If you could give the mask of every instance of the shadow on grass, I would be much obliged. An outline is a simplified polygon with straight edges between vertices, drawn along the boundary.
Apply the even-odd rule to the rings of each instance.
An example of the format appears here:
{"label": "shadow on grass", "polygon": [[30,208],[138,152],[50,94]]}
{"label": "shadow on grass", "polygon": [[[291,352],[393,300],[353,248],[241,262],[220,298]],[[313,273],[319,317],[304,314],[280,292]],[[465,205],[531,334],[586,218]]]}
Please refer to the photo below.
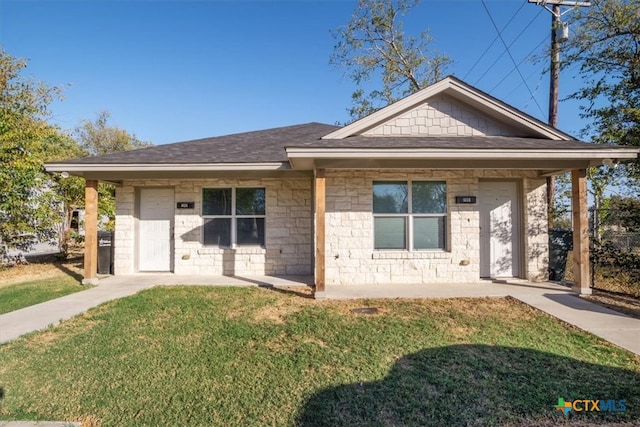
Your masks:
{"label": "shadow on grass", "polygon": [[46,254],[26,255],[25,257],[28,262],[32,264],[50,264],[65,274],[80,282],[83,280],[83,275],[69,268],[64,264],[76,264],[77,267],[82,268],[83,266],[83,256],[76,256],[65,258],[59,253],[55,253],[51,254]]}
{"label": "shadow on grass", "polygon": [[296,424],[302,426],[345,426],[392,425],[396,426],[427,425],[495,425],[511,424],[554,425],[565,421],[565,416],[554,408],[560,398],[570,401],[581,399],[626,400],[627,412],[569,412],[568,420],[580,423],[631,422],[640,420],[640,374],[628,370],[587,363],[574,359],[528,349],[479,345],[456,345],[420,351],[400,358],[385,377],[378,381],[342,385],[321,390],[307,400],[298,416]]}
{"label": "shadow on grass", "polygon": [[297,291],[291,288],[283,288],[277,287],[273,285],[268,284],[266,285],[257,285],[261,288],[269,290],[274,292],[283,294],[288,295],[295,295],[295,296],[307,299],[314,299],[313,293],[303,292]]}
{"label": "shadow on grass", "polygon": [[628,317],[626,314],[610,309],[599,304],[595,304],[588,300],[577,295],[567,294],[544,294],[544,297],[549,299],[571,309],[600,313],[605,313],[612,316]]}
{"label": "shadow on grass", "polygon": [[59,262],[55,262],[53,265],[58,269],[67,275],[79,282],[82,282],[83,278],[82,274],[76,272],[66,267],[66,266]]}
{"label": "shadow on grass", "polygon": [[292,287],[282,287],[276,286],[271,283],[242,276],[234,275],[235,278],[251,283],[256,284],[260,288],[287,295],[292,295],[308,299],[313,299],[314,297],[313,293],[309,292],[299,291]]}

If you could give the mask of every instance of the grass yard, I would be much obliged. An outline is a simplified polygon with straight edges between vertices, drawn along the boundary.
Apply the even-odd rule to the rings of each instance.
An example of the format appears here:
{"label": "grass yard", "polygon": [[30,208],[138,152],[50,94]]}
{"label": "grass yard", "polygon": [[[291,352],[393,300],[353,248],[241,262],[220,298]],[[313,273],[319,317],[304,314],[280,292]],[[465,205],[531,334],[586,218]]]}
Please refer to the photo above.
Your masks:
{"label": "grass yard", "polygon": [[7,268],[0,268],[0,315],[5,313],[84,290],[93,287],[81,285],[83,257],[74,257],[67,259],[59,259],[55,256],[45,256],[27,264],[22,264]]}
{"label": "grass yard", "polygon": [[60,275],[51,278],[0,285],[0,314],[16,310],[43,302],[87,289],[92,286],[84,286],[75,278],[71,276]]}
{"label": "grass yard", "polygon": [[[255,288],[159,287],[99,307],[61,325],[0,347],[0,420],[81,420],[87,425],[121,426],[134,425],[276,425],[327,426],[502,425],[613,424],[634,425],[640,421],[640,358],[568,326],[511,299],[316,301],[288,293]],[[567,401],[577,399],[626,400],[626,413],[571,412],[567,419],[553,408],[560,396]],[[378,307],[378,314],[355,314],[353,308]]]}

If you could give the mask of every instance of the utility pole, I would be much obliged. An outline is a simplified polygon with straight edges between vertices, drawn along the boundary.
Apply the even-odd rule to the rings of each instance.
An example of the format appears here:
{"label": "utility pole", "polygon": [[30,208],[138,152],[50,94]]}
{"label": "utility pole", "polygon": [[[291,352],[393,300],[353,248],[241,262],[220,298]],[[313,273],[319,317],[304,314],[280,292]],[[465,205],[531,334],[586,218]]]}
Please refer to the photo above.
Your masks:
{"label": "utility pole", "polygon": [[[551,18],[551,55],[550,74],[548,120],[548,124],[555,128],[558,128],[558,110],[559,88],[559,65],[560,60],[559,43],[557,35],[557,30],[560,24],[560,6],[556,4],[552,7]],[[551,229],[554,225],[555,178],[555,175],[551,175],[546,178],[547,190],[548,222],[548,228]]]}
{"label": "utility pole", "polygon": [[[569,35],[568,24],[561,21],[561,16],[573,9],[577,7],[586,7],[590,6],[590,2],[556,0],[528,0],[529,3],[534,3],[540,5],[551,13],[551,49],[549,97],[548,124],[554,128],[558,128],[558,109],[559,87],[560,51],[560,43],[566,41]],[[548,229],[553,227],[553,205],[555,198],[555,176],[548,176],[547,182]],[[561,13],[560,5],[569,7],[570,8]],[[547,4],[552,5],[552,8],[547,7]]]}
{"label": "utility pole", "polygon": [[560,28],[560,6],[556,4],[552,7],[551,18],[551,52],[550,75],[550,88],[549,97],[548,120],[548,124],[554,127],[558,127],[558,108],[559,86],[559,64],[560,60],[559,43],[557,33],[557,29]]}

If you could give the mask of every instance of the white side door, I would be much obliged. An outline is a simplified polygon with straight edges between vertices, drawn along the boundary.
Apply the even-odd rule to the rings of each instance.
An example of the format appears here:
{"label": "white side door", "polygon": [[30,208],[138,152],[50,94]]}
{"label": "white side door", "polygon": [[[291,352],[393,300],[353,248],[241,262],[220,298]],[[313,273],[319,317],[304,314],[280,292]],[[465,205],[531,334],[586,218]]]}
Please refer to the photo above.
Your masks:
{"label": "white side door", "polygon": [[140,190],[140,200],[138,246],[138,271],[172,271],[173,226],[174,212],[174,190],[165,188],[146,188]]}
{"label": "white side door", "polygon": [[480,181],[479,186],[480,245],[480,277],[519,277],[520,238],[517,229],[519,211],[517,200],[518,194],[517,183],[512,181]]}

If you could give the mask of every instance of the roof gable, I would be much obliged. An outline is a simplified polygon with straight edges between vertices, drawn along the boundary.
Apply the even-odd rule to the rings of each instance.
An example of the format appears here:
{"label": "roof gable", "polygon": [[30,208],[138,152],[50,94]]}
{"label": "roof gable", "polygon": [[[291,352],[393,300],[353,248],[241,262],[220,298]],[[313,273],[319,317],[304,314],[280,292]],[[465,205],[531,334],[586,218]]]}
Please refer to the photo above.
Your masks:
{"label": "roof gable", "polygon": [[450,76],[349,125],[324,136],[323,139],[342,139],[353,136],[508,136],[562,140],[573,140],[574,138],[503,102],[455,78]]}
{"label": "roof gable", "polygon": [[361,136],[460,136],[505,136],[524,137],[523,132],[513,127],[492,118],[481,111],[466,104],[446,94],[437,94],[412,109],[374,127],[363,132]]}

